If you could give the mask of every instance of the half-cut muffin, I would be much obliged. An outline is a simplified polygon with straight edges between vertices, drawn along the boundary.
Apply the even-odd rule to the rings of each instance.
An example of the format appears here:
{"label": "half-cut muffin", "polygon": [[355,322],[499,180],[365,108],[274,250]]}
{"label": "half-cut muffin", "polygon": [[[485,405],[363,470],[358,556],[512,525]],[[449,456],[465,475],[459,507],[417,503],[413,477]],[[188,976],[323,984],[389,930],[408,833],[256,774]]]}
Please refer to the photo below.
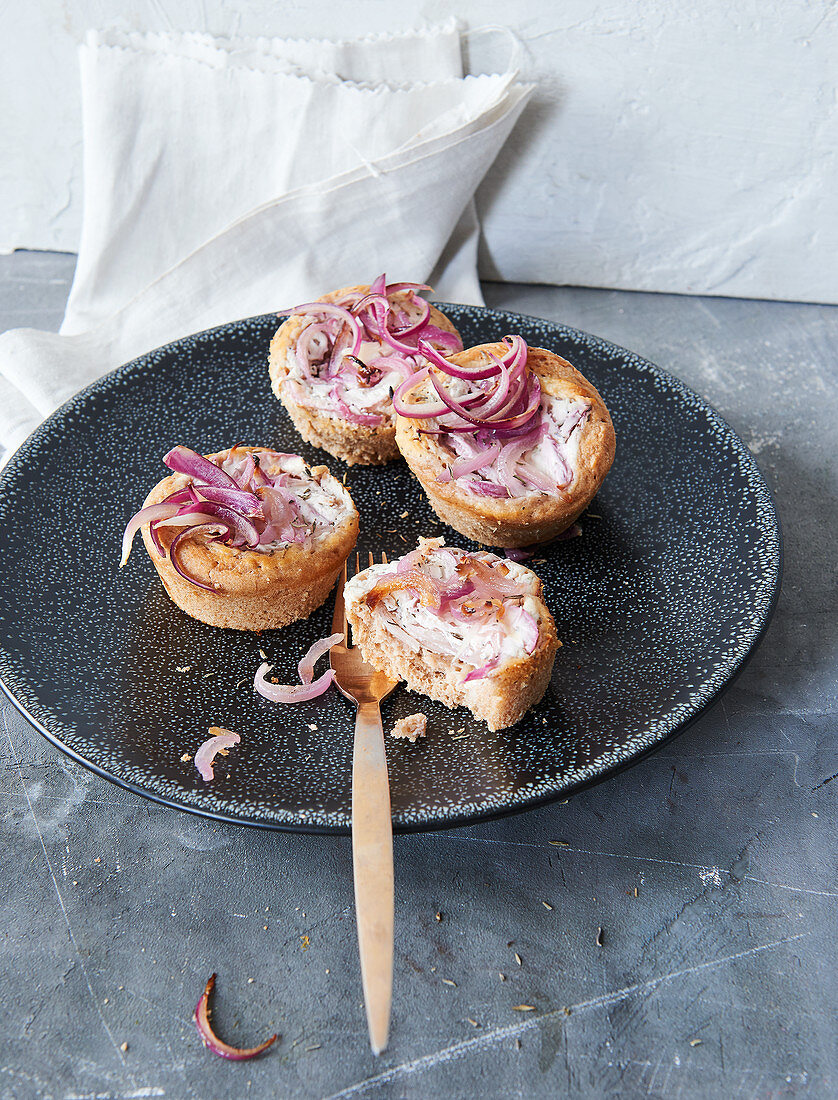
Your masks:
{"label": "half-cut muffin", "polygon": [[451,707],[463,705],[495,731],[515,724],[545,694],[558,643],[554,621],[542,598],[542,584],[527,567],[486,552],[471,553],[444,544],[442,539],[420,539],[419,548],[389,565],[373,565],[351,579],[344,588],[346,615],[353,628],[353,639],[366,661],[392,678],[406,681],[407,687]]}
{"label": "half-cut muffin", "polygon": [[521,336],[507,336],[504,342],[480,345],[445,359],[425,347],[430,363],[400,387],[395,396],[398,446],[438,516],[463,535],[488,545],[512,548],[550,541],[571,525],[594,498],[613,461],[616,442],[611,418],[599,393],[568,361],[548,350],[528,347]]}
{"label": "half-cut muffin", "polygon": [[325,601],[358,535],[358,515],[347,489],[322,466],[309,469],[301,457],[258,447],[237,446],[205,457],[185,447],[175,447],[163,460],[175,472],[156,485],[124,532],[122,565],[127,559],[135,532],[141,527],[145,546],[169,596],[184,612],[210,625],[243,630],[274,629],[307,616]]}
{"label": "half-cut muffin", "polygon": [[419,291],[431,289],[415,283],[386,284],[382,275],[370,286],[348,287],[323,296],[319,301],[296,307],[274,336],[270,346],[269,369],[273,391],[286,408],[302,438],[350,464],[382,464],[398,457],[392,401],[393,391],[424,362],[416,347],[420,338],[447,355],[463,347],[456,329],[446,316],[419,296]]}

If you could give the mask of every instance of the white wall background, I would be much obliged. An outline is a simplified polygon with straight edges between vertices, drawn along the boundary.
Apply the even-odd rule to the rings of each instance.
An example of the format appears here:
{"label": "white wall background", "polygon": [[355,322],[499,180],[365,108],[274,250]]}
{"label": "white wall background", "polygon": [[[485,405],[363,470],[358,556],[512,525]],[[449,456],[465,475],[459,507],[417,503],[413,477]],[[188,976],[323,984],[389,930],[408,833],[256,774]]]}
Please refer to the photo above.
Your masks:
{"label": "white wall background", "polygon": [[[481,267],[483,276],[521,281],[838,302],[838,6],[831,0],[710,0],[688,5],[659,0],[462,0],[454,11],[468,28],[500,23],[514,29],[523,43],[522,76],[540,87],[478,195],[484,233]],[[179,29],[259,36],[343,37],[445,21],[453,9],[442,0],[419,0],[408,7],[383,0],[281,2],[202,0],[36,0],[1,4],[0,128],[0,251],[20,247],[76,250],[82,205],[80,112],[76,47],[87,27],[111,25],[144,30]],[[473,39],[472,68],[491,65],[486,38]]]}

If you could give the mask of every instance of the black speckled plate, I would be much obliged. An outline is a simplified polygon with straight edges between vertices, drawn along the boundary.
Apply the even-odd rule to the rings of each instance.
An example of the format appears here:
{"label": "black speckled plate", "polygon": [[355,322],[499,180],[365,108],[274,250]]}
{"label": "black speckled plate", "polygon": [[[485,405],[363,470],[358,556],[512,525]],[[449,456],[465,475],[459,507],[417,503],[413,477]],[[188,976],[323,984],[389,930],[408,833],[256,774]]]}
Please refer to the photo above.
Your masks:
{"label": "black speckled plate", "polygon": [[[160,457],[177,442],[208,453],[241,441],[297,452],[343,476],[344,464],[302,443],[268,385],[265,356],[276,321],[270,316],[237,322],[172,344],[123,367],[70,401],[35,432],[3,471],[0,508],[2,587],[0,594],[0,680],[14,703],[49,740],[92,769],[134,791],[182,809],[238,822],[309,831],[348,830],[353,712],[337,691],[292,707],[273,705],[254,695],[251,682],[263,648],[283,682],[296,682],[296,661],[313,641],[330,632],[331,600],[307,621],[259,636],[203,626],[170,603],[139,540],[127,568],[117,570],[122,526],[165,470]],[[701,398],[652,364],[603,340],[533,318],[472,307],[447,307],[467,346],[514,332],[567,357],[598,386],[614,418],[618,441],[616,461],[577,538],[556,544],[532,559],[563,641],[546,698],[513,729],[491,734],[465,710],[451,711],[400,688],[383,705],[384,725],[421,707],[430,717],[426,742],[388,742],[394,824],[403,831],[448,826],[534,806],[602,778],[661,744],[701,712],[740,669],[767,626],[781,581],[781,541],[770,493],[748,449]],[[436,519],[404,463],[348,470],[347,483],[361,514],[360,549],[397,555],[415,546],[417,536],[445,535],[452,544],[471,545]],[[183,754],[193,754],[212,724],[238,730],[243,737],[206,785]]]}

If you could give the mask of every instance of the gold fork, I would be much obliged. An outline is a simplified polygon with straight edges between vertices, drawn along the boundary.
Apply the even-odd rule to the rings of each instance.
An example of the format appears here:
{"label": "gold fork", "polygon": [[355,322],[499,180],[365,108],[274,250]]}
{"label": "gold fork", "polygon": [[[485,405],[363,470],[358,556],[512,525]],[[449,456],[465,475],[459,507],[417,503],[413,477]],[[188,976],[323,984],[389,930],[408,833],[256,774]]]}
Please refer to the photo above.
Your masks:
{"label": "gold fork", "polygon": [[[394,907],[393,841],[389,784],[383,731],[379,703],[397,684],[364,661],[356,648],[350,647],[343,592],[347,579],[347,568],[344,562],[342,577],[338,582],[333,619],[333,633],[343,633],[343,641],[330,650],[330,659],[338,689],[357,706],[353,758],[351,821],[356,916],[362,981],[370,1042],[374,1054],[379,1055],[387,1046],[392,995],[393,965]],[[356,552],[356,573],[360,568],[360,559]],[[369,565],[375,564],[370,552]]]}

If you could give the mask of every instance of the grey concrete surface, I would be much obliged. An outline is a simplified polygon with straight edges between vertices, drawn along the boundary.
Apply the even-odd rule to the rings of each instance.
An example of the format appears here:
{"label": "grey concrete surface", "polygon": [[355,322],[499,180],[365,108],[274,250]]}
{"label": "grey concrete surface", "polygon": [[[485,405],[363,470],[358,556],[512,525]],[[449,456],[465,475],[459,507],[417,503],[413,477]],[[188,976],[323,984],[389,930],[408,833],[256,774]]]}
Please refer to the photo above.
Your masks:
{"label": "grey concrete surface", "polygon": [[[682,378],[709,399],[750,444],[777,497],[786,541],[785,587],[773,624],[747,669],[711,712],[644,762],[563,804],[477,827],[397,838],[396,978],[391,1046],[379,1060],[367,1048],[355,947],[349,841],[230,828],[160,807],[97,778],[59,754],[6,705],[2,732],[0,872],[5,892],[0,950],[0,1098],[342,1098],[605,1097],[764,1098],[838,1096],[836,941],[838,904],[835,551],[838,430],[838,308],[554,288],[489,285],[488,304],[563,321],[629,346]],[[20,253],[0,258],[0,327],[28,324],[57,327],[72,271],[72,257]],[[278,1030],[282,1040],[258,1062],[226,1063],[202,1048],[190,1017],[210,972],[218,971],[215,1023],[230,1042],[252,1044]]]}

